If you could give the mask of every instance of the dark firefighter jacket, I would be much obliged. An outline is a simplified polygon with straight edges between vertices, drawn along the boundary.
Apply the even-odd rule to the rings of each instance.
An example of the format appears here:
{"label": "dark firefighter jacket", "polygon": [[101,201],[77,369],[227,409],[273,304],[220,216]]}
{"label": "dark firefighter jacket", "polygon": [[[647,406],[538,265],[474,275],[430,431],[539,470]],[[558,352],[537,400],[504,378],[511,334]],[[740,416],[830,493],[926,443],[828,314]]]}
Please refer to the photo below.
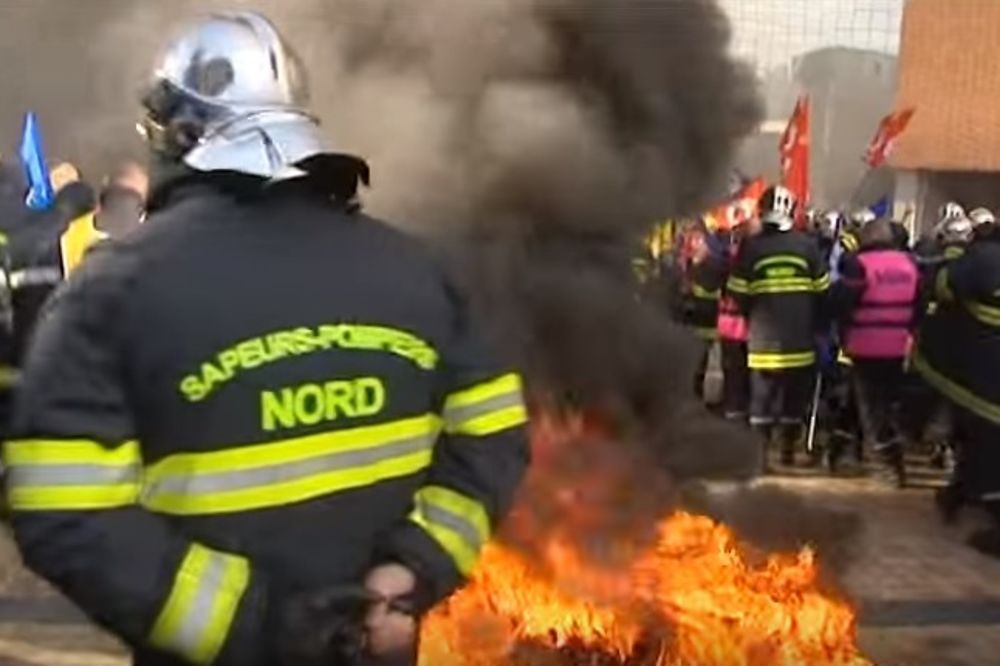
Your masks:
{"label": "dark firefighter jacket", "polygon": [[967,243],[942,243],[932,237],[921,241],[915,249],[914,255],[921,273],[921,282],[923,286],[921,297],[923,315],[931,316],[935,314],[939,306],[936,290],[937,278],[940,271],[951,262],[963,255],[967,247]]}
{"label": "dark firefighter jacket", "polygon": [[830,286],[830,274],[815,240],[799,231],[781,232],[766,226],[761,234],[747,240],[727,285],[729,292],[734,296],[749,319],[749,367],[758,370],[781,370],[813,366],[816,362],[815,339],[823,321],[823,303]]}
{"label": "dark firefighter jacket", "polygon": [[1000,341],[1000,239],[990,239],[973,242],[962,256],[948,263],[937,272],[936,289],[939,306],[935,315],[926,319],[920,331],[918,348],[912,363],[926,380],[956,404],[995,424],[1000,425]]}
{"label": "dark firefighter jacket", "polygon": [[716,257],[709,256],[701,262],[692,265],[690,269],[689,291],[686,296],[685,311],[685,322],[699,338],[708,341],[717,339],[717,323],[722,285],[718,283],[718,269],[715,264],[719,261]]}
{"label": "dark firefighter jacket", "polygon": [[52,581],[93,618],[137,649],[137,664],[270,664],[275,633],[269,623],[286,598],[329,585],[358,584],[372,565],[395,560],[412,568],[436,600],[448,595],[472,569],[480,549],[507,510],[528,460],[520,378],[486,349],[458,295],[416,242],[313,191],[309,181],[264,187],[203,176],[173,190],[166,207],[133,235],[100,245],[50,301],[29,352],[15,415],[15,437],[4,446],[16,538],[28,565]]}

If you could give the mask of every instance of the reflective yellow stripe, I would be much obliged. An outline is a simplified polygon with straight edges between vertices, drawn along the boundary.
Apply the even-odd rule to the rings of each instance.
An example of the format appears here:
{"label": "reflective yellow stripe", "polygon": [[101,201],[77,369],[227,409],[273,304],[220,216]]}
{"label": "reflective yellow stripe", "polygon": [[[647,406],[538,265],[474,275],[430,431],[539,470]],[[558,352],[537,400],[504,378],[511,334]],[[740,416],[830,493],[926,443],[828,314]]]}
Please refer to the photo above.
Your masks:
{"label": "reflective yellow stripe", "polygon": [[815,352],[809,352],[785,354],[781,353],[750,353],[748,357],[748,366],[753,369],[768,370],[793,369],[814,365],[816,360]]}
{"label": "reflective yellow stripe", "polygon": [[482,547],[490,537],[491,527],[489,516],[484,506],[472,498],[445,487],[430,486],[421,489],[415,496],[415,507],[409,518],[431,536],[449,554],[457,569],[467,577],[474,567]]}
{"label": "reflective yellow stripe", "polygon": [[477,436],[487,436],[526,423],[527,415],[523,399],[521,377],[515,373],[511,373],[452,394],[445,400],[444,413],[445,430],[450,434]]}
{"label": "reflective yellow stripe", "polygon": [[852,367],[854,364],[853,360],[847,355],[844,349],[840,349],[838,352],[837,361],[838,364],[848,367]]}
{"label": "reflective yellow stripe", "polygon": [[826,291],[830,288],[831,284],[831,277],[829,273],[825,273],[825,274],[815,280],[813,287],[815,291],[820,292]]}
{"label": "reflective yellow stripe", "polygon": [[952,260],[957,259],[961,257],[965,254],[965,249],[961,247],[955,246],[950,246],[945,248],[943,254],[944,258],[948,260]]}
{"label": "reflective yellow stripe", "polygon": [[157,648],[178,655],[195,664],[209,664],[214,661],[226,641],[241,599],[249,583],[250,569],[247,561],[243,558],[210,550],[194,543],[189,549],[176,575],[169,595],[155,623],[149,641]]}
{"label": "reflective yellow stripe", "polygon": [[841,244],[843,248],[850,252],[857,251],[859,247],[859,243],[856,237],[852,234],[848,233],[849,234],[844,234],[841,238]]}
{"label": "reflective yellow stripe", "polygon": [[731,276],[727,282],[727,290],[730,292],[740,294],[745,294],[749,293],[750,289],[748,281],[744,279]]}
{"label": "reflective yellow stripe", "polygon": [[803,270],[809,272],[809,265],[806,259],[795,255],[777,255],[765,258],[757,262],[754,266],[754,272],[758,271],[770,266],[779,265],[794,265],[799,267]]}
{"label": "reflective yellow stripe", "polygon": [[812,292],[816,290],[815,285],[813,280],[809,278],[774,278],[754,281],[750,286],[750,292],[753,294],[771,294]]}
{"label": "reflective yellow stripe", "polygon": [[32,439],[6,441],[3,450],[4,465],[11,466],[21,465],[62,464],[126,465],[142,461],[138,441],[128,441],[114,448],[108,448],[93,440],[79,439]]}
{"label": "reflective yellow stripe", "polygon": [[918,350],[913,356],[912,365],[927,381],[944,395],[956,403],[981,417],[994,423],[1000,424],[1000,405],[995,404],[976,395],[971,391],[951,380],[934,368]]}
{"label": "reflective yellow stripe", "polygon": [[152,510],[173,515],[198,515],[236,512],[290,504],[417,473],[430,465],[433,447],[440,429],[440,419],[432,414],[379,425],[318,434],[286,440],[246,446],[206,453],[173,455],[160,461],[145,471],[142,503]]}
{"label": "reflective yellow stripe", "polygon": [[18,369],[11,366],[0,366],[0,389],[10,388],[16,385],[20,378],[20,372]]}
{"label": "reflective yellow stripe", "polygon": [[707,300],[718,300],[721,296],[721,290],[710,291],[697,284],[692,284],[692,294],[696,299]]}
{"label": "reflective yellow stripe", "polygon": [[90,510],[115,508],[134,504],[139,497],[141,477],[141,459],[138,442],[128,442],[111,450],[92,440],[18,440],[5,443],[3,457],[7,472],[7,486],[8,502],[16,511]]}
{"label": "reflective yellow stripe", "polygon": [[955,298],[949,283],[949,271],[948,267],[943,267],[938,272],[935,281],[935,292],[936,300],[940,302],[953,302]]}
{"label": "reflective yellow stripe", "polygon": [[1000,328],[1000,308],[990,306],[980,303],[973,302],[968,304],[968,308],[972,315],[980,322],[988,326]]}

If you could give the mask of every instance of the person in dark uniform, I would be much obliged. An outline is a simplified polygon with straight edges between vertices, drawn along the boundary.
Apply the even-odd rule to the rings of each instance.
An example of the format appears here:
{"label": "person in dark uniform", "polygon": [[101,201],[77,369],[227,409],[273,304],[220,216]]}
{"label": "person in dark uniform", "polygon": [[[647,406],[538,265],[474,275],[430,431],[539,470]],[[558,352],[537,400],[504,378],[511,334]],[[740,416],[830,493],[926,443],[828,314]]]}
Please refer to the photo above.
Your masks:
{"label": "person in dark uniform", "polygon": [[720,345],[720,357],[723,376],[722,405],[724,418],[735,423],[746,424],[749,415],[750,375],[747,363],[749,328],[747,320],[739,305],[736,297],[728,292],[727,282],[738,262],[742,250],[748,238],[760,231],[759,219],[752,217],[737,224],[729,233],[723,252],[711,255],[706,271],[708,288],[718,290],[721,294],[718,311],[717,328]]}
{"label": "person in dark uniform", "polygon": [[761,434],[765,455],[775,434],[780,439],[782,463],[789,466],[793,463],[815,377],[817,338],[822,330],[824,301],[830,285],[830,274],[815,240],[805,233],[794,230],[794,198],[785,188],[775,187],[763,194],[761,201],[762,233],[748,240],[728,284],[728,291],[736,297],[750,322],[748,364],[752,374],[750,422]]}
{"label": "person in dark uniform", "polygon": [[[922,289],[920,311],[921,319],[930,320],[936,318],[939,308],[937,281],[943,270],[952,262],[963,255],[974,234],[974,225],[958,203],[949,203],[941,208],[939,222],[929,237],[925,237],[915,248],[914,255],[921,274]],[[908,402],[907,411],[912,415],[910,428],[916,440],[929,439],[931,450],[931,465],[941,468],[945,468],[954,444],[965,436],[954,421],[950,404],[925,380],[915,387]]]}
{"label": "person in dark uniform", "polygon": [[917,371],[951,403],[956,429],[963,436],[957,441],[956,463],[951,484],[938,495],[938,504],[946,518],[952,518],[965,504],[983,505],[994,518],[995,527],[973,536],[973,546],[1000,557],[1000,440],[1000,384],[996,381],[1000,368],[1000,228],[993,224],[991,229],[980,231],[977,238],[962,255],[941,268],[935,281],[939,306],[936,315],[925,320],[920,331],[918,347],[912,363]]}
{"label": "person in dark uniform", "polygon": [[135,233],[99,245],[52,299],[33,340],[18,393],[13,437],[3,445],[14,531],[25,562],[134,650],[137,665],[414,664],[419,616],[462,584],[506,512],[529,462],[521,378],[488,348],[459,290],[417,241],[358,211],[355,189],[369,178],[363,160],[323,150],[317,123],[305,110],[299,63],[269,21],[254,13],[215,14],[184,32],[162,58],[145,105],[144,125],[156,162],[150,220]]}
{"label": "person in dark uniform", "polygon": [[717,279],[716,264],[724,246],[724,241],[704,228],[695,238],[689,260],[687,290],[684,309],[686,326],[690,329],[702,344],[693,380],[693,391],[696,398],[705,401],[705,382],[712,351],[718,342],[717,321],[721,291]]}

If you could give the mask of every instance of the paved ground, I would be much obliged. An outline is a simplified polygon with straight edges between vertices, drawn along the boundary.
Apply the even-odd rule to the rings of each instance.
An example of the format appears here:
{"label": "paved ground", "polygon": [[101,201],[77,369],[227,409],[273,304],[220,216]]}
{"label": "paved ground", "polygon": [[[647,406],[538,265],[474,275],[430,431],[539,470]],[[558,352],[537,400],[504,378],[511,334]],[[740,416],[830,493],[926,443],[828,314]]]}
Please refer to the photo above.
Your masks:
{"label": "paved ground", "polygon": [[[874,481],[863,479],[832,479],[802,474],[763,482],[807,499],[807,503],[861,515],[862,533],[853,542],[850,560],[839,581],[861,608],[861,644],[867,655],[880,666],[986,666],[1000,663],[1000,561],[980,556],[963,544],[963,538],[974,525],[974,519],[953,528],[939,524],[931,507],[930,488],[940,479],[918,473],[916,482],[923,487],[900,492],[883,488]],[[82,622],[53,592],[20,569],[9,542],[0,538],[0,665],[77,666],[118,666],[128,663],[118,646]]]}

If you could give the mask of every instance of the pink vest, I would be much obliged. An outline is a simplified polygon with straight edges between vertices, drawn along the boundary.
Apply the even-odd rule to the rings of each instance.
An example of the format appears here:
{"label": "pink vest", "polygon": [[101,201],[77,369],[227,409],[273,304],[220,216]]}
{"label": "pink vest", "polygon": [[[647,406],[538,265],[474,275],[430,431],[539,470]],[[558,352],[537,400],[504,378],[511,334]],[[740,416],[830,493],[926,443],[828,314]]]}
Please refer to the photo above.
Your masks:
{"label": "pink vest", "polygon": [[[717,329],[720,339],[738,342],[747,342],[749,338],[749,328],[747,319],[741,311],[735,299],[727,293],[723,293],[719,306],[717,324]],[[731,247],[730,252],[730,268],[735,267],[738,259],[738,247]]]}
{"label": "pink vest", "polygon": [[725,340],[741,342],[747,342],[749,335],[749,329],[747,320],[732,297],[724,294],[720,301],[719,312],[717,322],[717,330],[720,338]]}
{"label": "pink vest", "polygon": [[918,293],[919,272],[915,264],[905,252],[892,250],[861,252],[857,257],[865,269],[866,286],[859,305],[853,315],[852,322],[847,335],[846,348],[850,358],[896,359],[906,357]]}

